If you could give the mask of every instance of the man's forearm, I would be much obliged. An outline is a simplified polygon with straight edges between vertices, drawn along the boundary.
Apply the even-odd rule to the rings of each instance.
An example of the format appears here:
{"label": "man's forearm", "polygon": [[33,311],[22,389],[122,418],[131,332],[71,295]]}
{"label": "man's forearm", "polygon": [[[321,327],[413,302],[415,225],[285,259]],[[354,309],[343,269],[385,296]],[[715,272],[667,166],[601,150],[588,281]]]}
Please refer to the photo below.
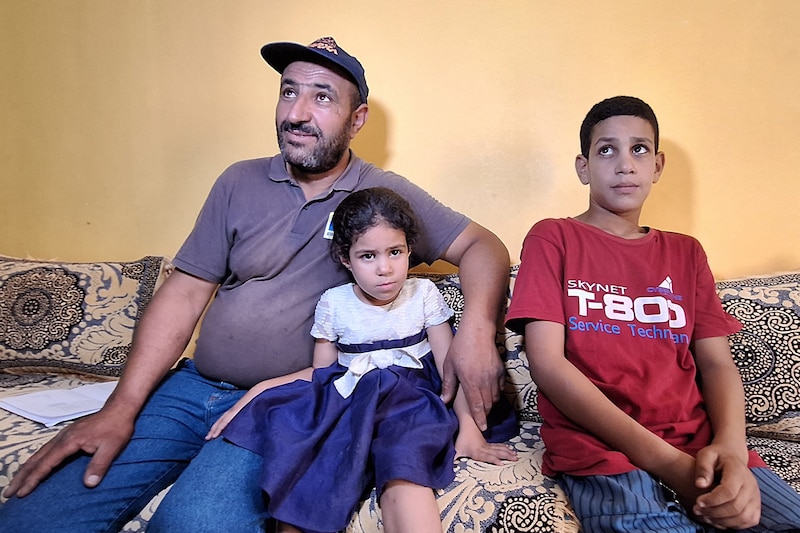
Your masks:
{"label": "man's forearm", "polygon": [[135,332],[132,347],[127,359],[122,377],[114,392],[108,400],[104,409],[116,411],[121,416],[132,418],[136,416],[143,406],[147,398],[188,345],[196,325],[216,285],[178,271],[174,271],[157,292],[142,317]]}
{"label": "man's forearm", "polygon": [[478,427],[482,430],[487,428],[486,416],[500,394],[504,368],[495,344],[498,321],[508,284],[509,258],[505,247],[494,234],[474,223],[470,223],[441,258],[459,266],[461,285],[465,303],[464,314],[445,360],[443,377],[442,398],[447,402],[454,399],[460,382],[470,410]]}
{"label": "man's forearm", "polygon": [[458,266],[465,306],[462,323],[489,332],[493,338],[507,293],[510,262],[508,251],[501,241],[491,232],[472,222],[458,239],[465,238],[461,243],[457,240],[445,256],[446,260]]}

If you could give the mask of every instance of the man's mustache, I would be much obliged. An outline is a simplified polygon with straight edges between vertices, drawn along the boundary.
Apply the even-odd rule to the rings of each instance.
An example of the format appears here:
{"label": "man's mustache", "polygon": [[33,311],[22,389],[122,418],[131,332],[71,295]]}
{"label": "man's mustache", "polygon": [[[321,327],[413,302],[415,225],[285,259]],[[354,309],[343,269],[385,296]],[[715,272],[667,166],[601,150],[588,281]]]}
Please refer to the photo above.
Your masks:
{"label": "man's mustache", "polygon": [[317,137],[321,137],[321,131],[317,128],[309,124],[301,123],[292,123],[288,121],[283,121],[279,126],[279,131],[283,132],[296,133],[300,133],[304,134],[313,135]]}

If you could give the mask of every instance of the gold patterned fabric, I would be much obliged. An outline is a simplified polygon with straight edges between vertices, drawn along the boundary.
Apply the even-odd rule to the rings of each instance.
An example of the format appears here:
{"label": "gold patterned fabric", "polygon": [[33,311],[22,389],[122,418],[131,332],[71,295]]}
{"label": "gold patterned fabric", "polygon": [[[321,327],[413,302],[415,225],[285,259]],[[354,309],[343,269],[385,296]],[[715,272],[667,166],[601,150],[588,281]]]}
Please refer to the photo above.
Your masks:
{"label": "gold patterned fabric", "polygon": [[[744,324],[743,331],[731,337],[732,351],[744,383],[747,402],[748,442],[783,479],[800,493],[800,333],[800,273],[785,274],[719,282],[717,286],[724,308]],[[517,410],[521,421],[519,435],[508,443],[518,452],[519,461],[498,467],[463,458],[455,463],[456,477],[450,486],[437,492],[444,530],[453,533],[484,531],[494,533],[529,532],[578,532],[581,528],[556,480],[542,474],[541,467],[544,447],[539,434],[540,420],[536,405],[536,388],[531,379],[522,337],[504,329],[498,333],[497,344],[506,366],[505,393]],[[48,428],[0,410],[0,489],[5,486],[19,465],[65,424]],[[29,392],[51,387],[70,388],[87,382],[87,377],[48,374],[4,375],[0,372],[0,396]],[[382,532],[381,513],[373,494],[361,505],[347,529],[352,533]],[[458,275],[430,276],[455,312],[455,326],[459,323],[464,305]],[[156,497],[122,530],[126,533],[142,532],[167,489]],[[512,290],[517,271],[516,265],[509,274]]]}
{"label": "gold patterned fabric", "polygon": [[119,376],[129,350],[134,326],[165,274],[168,262],[163,257],[147,257],[132,262],[58,263],[0,257],[0,369],[13,373],[66,372],[112,377]]}

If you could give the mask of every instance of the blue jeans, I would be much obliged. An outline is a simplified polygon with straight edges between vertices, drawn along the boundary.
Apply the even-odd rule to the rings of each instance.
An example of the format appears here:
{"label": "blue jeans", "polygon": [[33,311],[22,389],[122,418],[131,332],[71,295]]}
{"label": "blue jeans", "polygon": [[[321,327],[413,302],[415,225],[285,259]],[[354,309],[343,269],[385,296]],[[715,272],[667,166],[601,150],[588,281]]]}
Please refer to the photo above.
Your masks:
{"label": "blue jeans", "polygon": [[144,507],[151,498],[170,484],[175,483],[151,520],[147,531],[176,533],[181,532],[264,532],[268,516],[262,492],[258,485],[262,457],[220,439],[205,442],[204,437],[214,421],[246,392],[226,383],[208,381],[197,372],[191,360],[186,360],[167,376],[150,399],[137,420],[133,438],[113,464],[99,486],[87,489],[81,481],[90,457],[82,453],[60,467],[32,493],[23,498],[11,498],[0,510],[0,530],[22,533],[73,532],[117,532]]}

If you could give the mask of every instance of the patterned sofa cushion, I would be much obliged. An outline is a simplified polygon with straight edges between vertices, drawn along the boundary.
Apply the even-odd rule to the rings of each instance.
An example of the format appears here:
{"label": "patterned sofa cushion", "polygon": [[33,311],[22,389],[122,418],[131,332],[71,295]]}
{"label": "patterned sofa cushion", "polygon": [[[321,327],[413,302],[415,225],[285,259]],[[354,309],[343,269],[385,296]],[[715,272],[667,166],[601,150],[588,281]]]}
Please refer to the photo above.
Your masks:
{"label": "patterned sofa cushion", "polygon": [[[480,531],[495,533],[575,533],[581,530],[579,523],[569,504],[565,494],[554,479],[544,475],[541,470],[542,456],[544,449],[539,432],[540,423],[523,421],[520,428],[520,434],[509,442],[518,453],[518,461],[498,466],[467,459],[459,459],[455,464],[456,478],[447,488],[437,491],[437,503],[441,511],[443,530],[449,533]],[[358,510],[347,529],[347,533],[379,533],[383,531],[380,510],[373,492]]]}
{"label": "patterned sofa cushion", "polygon": [[[524,351],[524,343],[522,335],[517,334],[506,328],[499,326],[496,341],[499,353],[503,357],[506,370],[506,379],[504,390],[506,396],[518,412],[520,420],[540,422],[536,401],[536,388],[530,375],[527,357]],[[415,274],[433,280],[446,302],[454,311],[454,327],[458,329],[464,308],[464,299],[458,274],[435,275]],[[515,265],[510,268],[510,281],[505,305],[506,309],[510,303],[510,297],[519,267]]]}
{"label": "patterned sofa cushion", "polygon": [[165,258],[148,256],[137,261],[84,263],[47,262],[0,257],[0,370],[11,373],[69,372],[111,377],[119,376],[130,346],[134,325],[151,298],[156,288],[164,278],[168,263]]}
{"label": "patterned sofa cushion", "polygon": [[731,349],[744,384],[746,400],[746,417],[749,435],[800,441],[800,272],[783,273],[717,282],[717,288],[724,309],[742,323],[743,329],[730,337]]}
{"label": "patterned sofa cushion", "polygon": [[[565,495],[556,482],[541,473],[541,461],[544,448],[539,432],[540,425],[535,402],[535,387],[531,382],[521,337],[506,330],[498,334],[498,346],[504,357],[508,376],[505,391],[517,407],[521,417],[520,434],[508,443],[518,452],[519,461],[497,466],[462,458],[455,464],[456,477],[451,486],[436,493],[447,532],[486,531],[493,533],[530,532],[576,532],[581,530]],[[4,486],[22,462],[67,423],[49,429],[0,409],[0,435],[8,436],[0,440],[0,489]],[[780,476],[800,492],[800,443],[754,435],[754,429],[769,430],[766,422],[756,427],[753,416],[747,415],[751,426],[748,441]],[[752,298],[758,292],[773,305],[788,298],[792,303],[779,305],[778,308],[798,307],[797,274],[792,274],[788,283],[795,283],[794,291],[785,292],[786,278],[781,276],[776,285],[761,278],[750,278],[753,282],[728,281],[718,284],[725,308],[738,306],[733,300]],[[0,396],[56,387],[75,387],[92,379],[67,375],[49,376],[32,374],[13,376],[0,374]],[[732,339],[733,351],[745,377],[751,360],[763,358],[765,353],[786,352],[786,346],[773,346],[774,339],[768,332],[777,327],[773,324],[768,328],[752,327],[747,341]],[[347,530],[351,533],[382,531],[380,512],[373,493],[358,510]],[[448,302],[456,312],[456,323],[460,321],[463,304],[458,275],[432,276]],[[166,489],[148,503],[142,512],[124,527],[123,533],[142,533]],[[767,380],[763,387],[753,386],[760,381],[745,385],[751,410],[749,395],[754,393],[772,397],[767,388],[780,383],[792,370],[783,368],[782,378],[770,381],[771,372],[762,372],[755,376]],[[793,409],[776,409],[769,423],[784,428],[797,418]],[[796,357],[800,337],[795,333],[779,341],[787,344]],[[760,335],[764,335],[770,348],[752,349]],[[763,284],[771,288],[754,290],[751,286]],[[517,269],[511,269],[512,288]],[[779,294],[774,301],[767,293]],[[756,399],[756,406],[764,404],[764,400]],[[797,364],[792,367],[797,380]],[[778,327],[778,332],[785,333],[785,328]]]}

